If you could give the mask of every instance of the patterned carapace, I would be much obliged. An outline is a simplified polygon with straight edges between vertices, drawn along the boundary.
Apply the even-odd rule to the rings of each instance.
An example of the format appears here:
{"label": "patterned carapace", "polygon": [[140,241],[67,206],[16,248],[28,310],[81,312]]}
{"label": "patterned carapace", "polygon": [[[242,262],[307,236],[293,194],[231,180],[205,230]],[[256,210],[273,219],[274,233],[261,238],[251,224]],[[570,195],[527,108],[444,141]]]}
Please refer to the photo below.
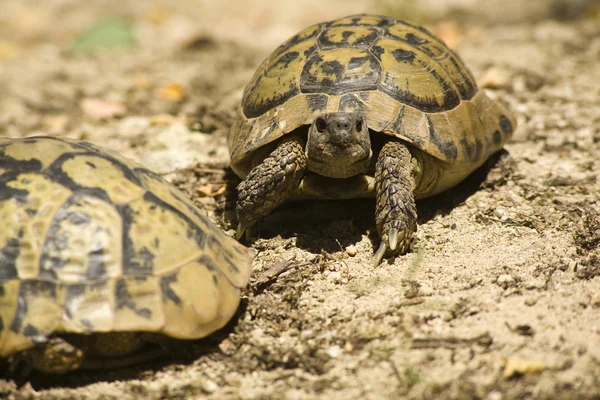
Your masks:
{"label": "patterned carapace", "polygon": [[238,305],[240,290],[248,281],[252,256],[250,251],[222,233],[176,188],[154,173],[114,152],[85,142],[47,137],[34,137],[25,139],[0,139],[0,219],[3,225],[0,231],[0,356],[4,357],[41,343],[52,334],[133,331],[151,331],[182,339],[201,338],[222,327],[233,315]]}
{"label": "patterned carapace", "polygon": [[244,178],[251,168],[253,156],[258,149],[305,125],[310,125],[319,114],[334,112],[358,112],[364,115],[371,130],[400,138],[446,164],[461,171],[423,195],[432,195],[458,182],[495,152],[509,139],[516,125],[513,116],[478,88],[472,75],[457,55],[440,40],[424,28],[383,16],[357,15],[311,26],[284,42],[262,63],[245,89],[242,104],[228,140],[233,170]]}

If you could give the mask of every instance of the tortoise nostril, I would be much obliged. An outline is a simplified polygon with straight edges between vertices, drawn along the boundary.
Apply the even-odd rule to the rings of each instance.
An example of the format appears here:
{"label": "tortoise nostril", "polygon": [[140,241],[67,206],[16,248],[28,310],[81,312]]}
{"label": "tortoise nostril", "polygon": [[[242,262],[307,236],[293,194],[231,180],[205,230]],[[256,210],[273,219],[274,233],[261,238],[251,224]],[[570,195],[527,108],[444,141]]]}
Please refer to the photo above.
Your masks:
{"label": "tortoise nostril", "polygon": [[335,125],[337,130],[348,130],[350,127],[350,123],[347,121],[338,121]]}

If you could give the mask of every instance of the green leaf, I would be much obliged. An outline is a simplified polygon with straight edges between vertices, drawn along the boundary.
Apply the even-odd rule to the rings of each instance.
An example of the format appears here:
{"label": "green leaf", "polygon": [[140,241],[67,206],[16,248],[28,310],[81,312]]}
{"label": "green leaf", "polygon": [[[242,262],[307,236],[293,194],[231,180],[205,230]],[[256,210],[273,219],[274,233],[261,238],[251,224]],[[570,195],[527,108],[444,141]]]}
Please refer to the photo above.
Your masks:
{"label": "green leaf", "polygon": [[80,33],[76,38],[72,47],[72,51],[76,53],[95,53],[102,50],[120,48],[130,49],[136,45],[136,39],[133,30],[133,25],[131,21],[118,17],[106,17],[88,29]]}

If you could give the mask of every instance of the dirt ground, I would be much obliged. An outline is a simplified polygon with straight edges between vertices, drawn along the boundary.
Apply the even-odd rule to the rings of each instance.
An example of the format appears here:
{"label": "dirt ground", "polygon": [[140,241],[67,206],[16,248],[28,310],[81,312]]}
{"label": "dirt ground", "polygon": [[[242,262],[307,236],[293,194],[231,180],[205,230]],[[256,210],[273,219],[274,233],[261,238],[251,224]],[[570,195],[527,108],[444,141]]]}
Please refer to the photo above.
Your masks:
{"label": "dirt ground", "polygon": [[[597,1],[513,0],[479,2],[467,0],[437,1],[255,1],[250,8],[245,1],[166,1],[2,0],[0,16],[0,136],[63,135],[88,140],[114,149],[165,175],[185,192],[232,236],[235,178],[227,169],[226,136],[244,86],[260,62],[276,45],[308,24],[358,12],[379,12],[424,23],[456,49],[490,96],[504,100],[517,115],[519,127],[505,152],[449,193],[418,203],[419,229],[412,251],[374,268],[370,262],[376,240],[372,200],[288,204],[261,223],[251,246],[257,250],[253,281],[246,291],[237,317],[226,329],[160,362],[119,371],[81,372],[65,376],[0,379],[0,398],[15,399],[388,399],[600,399],[600,157],[600,8]],[[82,34],[105,16],[119,16],[132,37],[116,41],[123,47],[101,50],[82,44]]]}

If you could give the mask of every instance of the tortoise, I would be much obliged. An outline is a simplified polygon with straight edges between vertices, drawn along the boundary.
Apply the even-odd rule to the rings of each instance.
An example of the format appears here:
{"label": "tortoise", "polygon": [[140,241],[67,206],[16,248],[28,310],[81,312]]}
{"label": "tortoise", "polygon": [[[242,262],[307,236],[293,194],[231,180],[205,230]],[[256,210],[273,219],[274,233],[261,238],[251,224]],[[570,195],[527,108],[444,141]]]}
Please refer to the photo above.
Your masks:
{"label": "tortoise", "polygon": [[241,238],[247,230],[288,199],[345,199],[363,197],[376,197],[375,220],[381,243],[374,257],[374,265],[379,264],[384,254],[395,255],[407,252],[416,228],[415,200],[435,195],[456,185],[479,167],[511,137],[517,122],[508,110],[481,90],[459,56],[425,28],[384,16],[372,15],[354,15],[308,27],[279,46],[260,66],[244,90],[241,106],[228,137],[228,144],[232,170],[244,180],[238,185],[237,217],[239,222],[236,237]]}
{"label": "tortoise", "polygon": [[204,337],[224,326],[234,314],[239,303],[240,291],[248,282],[253,255],[251,251],[223,233],[178,190],[158,175],[117,153],[86,142],[64,138],[32,137],[23,139],[0,138],[0,219],[4,226],[0,233],[0,357],[30,361],[32,367],[45,373],[64,373],[74,369],[125,365],[144,359],[144,349],[156,353],[148,343],[158,343],[157,339],[195,339]]}

